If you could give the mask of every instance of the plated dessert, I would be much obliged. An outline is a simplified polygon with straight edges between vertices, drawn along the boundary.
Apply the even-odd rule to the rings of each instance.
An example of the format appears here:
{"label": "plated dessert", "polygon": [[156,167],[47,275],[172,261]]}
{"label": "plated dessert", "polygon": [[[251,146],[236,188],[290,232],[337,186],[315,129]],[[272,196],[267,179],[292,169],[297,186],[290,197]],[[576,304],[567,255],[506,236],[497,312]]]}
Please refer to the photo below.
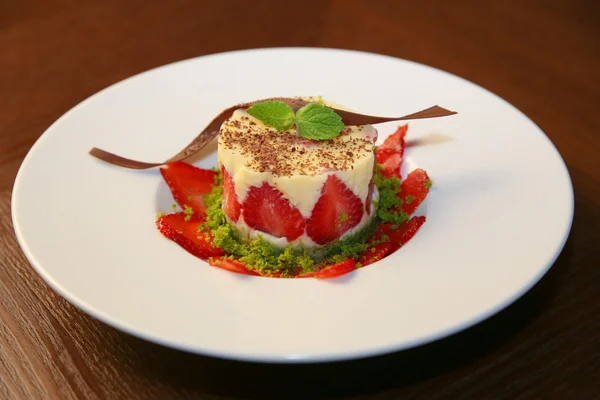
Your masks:
{"label": "plated dessert", "polygon": [[373,218],[373,196],[377,197],[373,179],[375,161],[374,150],[377,132],[372,126],[348,126],[335,138],[324,140],[309,139],[300,135],[296,127],[281,131],[262,122],[244,110],[236,110],[230,118],[222,124],[218,141],[218,159],[224,182],[224,196],[223,209],[227,218],[244,237],[256,238],[260,235],[275,247],[282,248],[289,244],[307,246],[324,245],[347,236],[365,227]]}
{"label": "plated dessert", "polygon": [[[355,113],[320,98],[273,98],[230,107],[215,118],[201,134],[176,156],[163,163],[148,163],[131,160],[94,148],[90,154],[111,163],[129,168],[142,169],[158,166],[176,201],[171,214],[159,213],[156,223],[158,230],[190,253],[217,267],[242,274],[286,278],[332,278],[374,263],[396,251],[413,237],[425,221],[425,216],[412,216],[427,195],[432,183],[424,169],[416,169],[403,179],[400,174],[408,125],[402,125],[379,146],[375,145],[379,134],[372,124],[391,121],[446,116],[455,113],[436,106],[404,117],[377,117]],[[183,161],[211,141],[218,136],[218,165],[210,170],[197,168]]]}
{"label": "plated dessert", "polygon": [[[544,276],[565,244],[573,217],[573,189],[565,163],[542,130],[513,106],[477,85],[435,69],[402,60],[362,53],[308,49],[265,49],[198,58],[147,72],[101,92],[77,106],[45,131],[23,162],[13,188],[11,210],[16,237],[32,267],[60,295],[97,319],[149,341],[200,354],[254,362],[299,363],[339,361],[406,349],[450,335],[485,319],[514,302]],[[307,77],[331,99],[362,113],[389,116],[408,114],[434,104],[435,97],[466,115],[459,118],[409,122],[401,177],[404,184],[410,171],[421,166],[434,182],[425,201],[410,217],[426,215],[427,221],[406,245],[376,262],[335,279],[281,279],[231,273],[195,257],[161,234],[155,224],[158,211],[172,213],[173,198],[159,170],[180,160],[219,174],[217,142],[221,125],[239,109],[248,110],[252,105],[239,105],[207,131],[212,119],[237,101],[256,100],[270,87],[288,88],[290,93],[306,93],[304,66],[308,60],[318,60],[321,73]],[[355,121],[335,107],[345,126],[373,125],[378,131],[376,158],[385,139],[406,122]],[[142,172],[125,170],[86,154],[93,145],[131,159],[129,166],[157,169]],[[188,143],[211,139],[210,145],[195,156],[186,158]],[[248,74],[235,75],[237,67],[253,62]],[[197,90],[214,88],[216,82],[221,90],[218,95]],[[364,77],[365,64],[378,73]],[[514,193],[528,193],[514,202]],[[546,195],[549,185],[555,189],[552,196]]]}
{"label": "plated dessert", "polygon": [[[338,276],[373,263],[391,254],[411,239],[425,221],[425,216],[411,216],[427,195],[431,182],[426,172],[420,169],[413,171],[402,181],[400,174],[408,125],[402,125],[377,148],[375,144],[379,133],[372,125],[349,126],[344,124],[334,110],[319,99],[295,111],[282,102],[268,101],[237,109],[220,126],[218,137],[218,165],[212,170],[201,169],[180,161],[164,165],[160,171],[182,211],[159,215],[156,224],[160,232],[192,254],[208,261],[211,265],[239,273],[272,277],[305,277],[328,278]],[[315,126],[307,128],[305,121]]]}

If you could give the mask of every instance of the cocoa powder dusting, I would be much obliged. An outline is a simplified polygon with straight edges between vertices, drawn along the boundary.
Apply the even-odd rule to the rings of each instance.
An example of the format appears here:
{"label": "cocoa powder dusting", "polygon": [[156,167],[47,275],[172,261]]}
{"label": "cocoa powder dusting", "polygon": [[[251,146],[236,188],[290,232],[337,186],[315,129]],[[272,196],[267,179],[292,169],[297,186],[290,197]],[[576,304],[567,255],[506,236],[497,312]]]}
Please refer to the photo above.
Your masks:
{"label": "cocoa powder dusting", "polygon": [[[354,169],[354,164],[356,160],[366,157],[373,157],[374,145],[366,135],[357,137],[349,135],[356,131],[357,127],[345,127],[342,135],[334,139],[323,141],[308,140],[299,136],[295,127],[285,132],[279,132],[246,115],[239,116],[234,115],[225,121],[221,127],[218,145],[228,149],[234,149],[247,158],[246,167],[259,172],[269,172],[277,177],[284,177],[298,174],[310,176],[322,173],[324,169],[345,170]],[[361,127],[361,130],[370,128]]]}

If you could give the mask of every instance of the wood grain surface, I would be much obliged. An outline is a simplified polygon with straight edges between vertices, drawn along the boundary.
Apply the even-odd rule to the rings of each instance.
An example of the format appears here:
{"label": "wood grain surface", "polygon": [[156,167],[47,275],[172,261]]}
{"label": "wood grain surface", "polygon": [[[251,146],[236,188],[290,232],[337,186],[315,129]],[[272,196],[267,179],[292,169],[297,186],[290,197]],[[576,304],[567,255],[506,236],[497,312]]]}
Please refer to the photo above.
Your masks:
{"label": "wood grain surface", "polygon": [[[600,391],[600,3],[596,0],[532,1],[301,1],[186,1],[114,0],[96,1],[56,0],[50,1],[0,0],[0,399],[154,399],[303,398],[344,397],[358,399],[599,399]],[[526,296],[495,317],[467,331],[441,341],[409,351],[365,360],[318,365],[280,366],[234,362],[192,355],[154,345],[113,329],[80,312],[52,291],[32,270],[15,240],[10,217],[10,195],[16,172],[32,144],[55,119],[82,100],[110,84],[158,65],[205,54],[237,49],[275,46],[313,46],[348,48],[388,54],[428,64],[462,76],[500,95],[525,113],[544,130],[565,158],[575,187],[575,218],[570,239],[550,273]]]}

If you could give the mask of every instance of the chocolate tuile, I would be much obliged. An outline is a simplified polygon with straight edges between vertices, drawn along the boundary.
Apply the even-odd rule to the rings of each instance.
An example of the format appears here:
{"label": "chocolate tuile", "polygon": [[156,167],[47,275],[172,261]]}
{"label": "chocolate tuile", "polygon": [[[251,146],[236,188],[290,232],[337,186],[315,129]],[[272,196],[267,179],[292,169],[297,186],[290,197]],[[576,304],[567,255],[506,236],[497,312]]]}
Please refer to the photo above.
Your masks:
{"label": "chocolate tuile", "polygon": [[[248,108],[255,104],[267,101],[282,101],[291,107],[295,112],[302,107],[310,103],[302,99],[277,97],[243,103],[230,107],[223,111],[209,123],[207,127],[191,142],[182,150],[174,156],[161,163],[151,163],[133,160],[125,158],[95,147],[88,151],[90,155],[108,163],[119,166],[132,169],[148,169],[160,166],[166,164],[184,160],[192,156],[203,148],[218,136],[221,125],[226,120],[238,109]],[[342,119],[345,125],[359,126],[362,125],[372,125],[386,122],[433,118],[437,118],[456,114],[456,112],[445,109],[436,105],[427,109],[414,113],[400,117],[388,117],[374,116],[356,113],[331,107]]]}

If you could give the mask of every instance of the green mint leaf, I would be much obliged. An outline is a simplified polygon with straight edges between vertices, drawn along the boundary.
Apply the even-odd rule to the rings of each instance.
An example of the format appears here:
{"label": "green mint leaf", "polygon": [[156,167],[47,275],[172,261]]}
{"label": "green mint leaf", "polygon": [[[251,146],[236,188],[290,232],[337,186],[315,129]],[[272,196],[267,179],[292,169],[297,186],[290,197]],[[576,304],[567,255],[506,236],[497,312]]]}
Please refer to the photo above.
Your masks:
{"label": "green mint leaf", "polygon": [[296,117],[296,123],[299,135],[307,139],[325,140],[337,137],[344,128],[344,124],[340,116],[331,109],[316,103],[311,103],[297,110]]}
{"label": "green mint leaf", "polygon": [[285,131],[293,127],[295,122],[294,112],[292,108],[286,104],[280,101],[271,101],[267,102],[259,103],[250,107],[247,111],[251,116],[276,129],[281,132]]}

